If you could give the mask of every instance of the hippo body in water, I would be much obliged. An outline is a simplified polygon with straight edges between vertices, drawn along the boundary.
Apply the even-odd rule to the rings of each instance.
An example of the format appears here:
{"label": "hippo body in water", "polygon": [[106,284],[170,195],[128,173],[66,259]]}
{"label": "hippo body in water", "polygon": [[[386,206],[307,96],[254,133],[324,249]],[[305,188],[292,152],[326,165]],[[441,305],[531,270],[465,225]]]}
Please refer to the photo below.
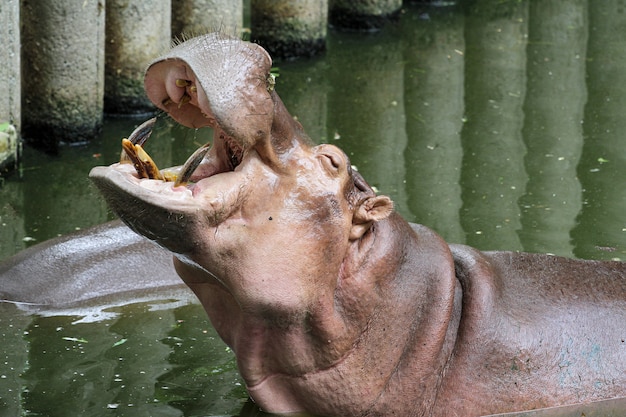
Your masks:
{"label": "hippo body in water", "polygon": [[179,291],[181,284],[172,265],[171,254],[129,231],[127,227],[118,220],[43,242],[24,250],[0,263],[0,302],[16,303],[29,311],[54,310],[77,306],[102,305],[110,301],[118,303],[127,300],[155,296],[163,292]]}
{"label": "hippo body in water", "polygon": [[214,127],[213,146],[199,163],[162,171],[189,181],[175,183],[147,176],[140,162],[93,168],[90,175],[114,212],[131,228],[172,252],[177,273],[199,298],[216,330],[236,354],[238,367],[251,396],[263,410],[275,413],[305,412],[331,416],[476,416],[626,396],[626,263],[582,261],[544,255],[502,252],[482,253],[467,246],[446,244],[433,230],[407,222],[394,211],[390,198],[377,195],[353,168],[345,154],[334,145],[312,145],[273,89],[270,56],[259,46],[213,33],[178,45],[148,68],[144,82],[151,101],[186,127]]}

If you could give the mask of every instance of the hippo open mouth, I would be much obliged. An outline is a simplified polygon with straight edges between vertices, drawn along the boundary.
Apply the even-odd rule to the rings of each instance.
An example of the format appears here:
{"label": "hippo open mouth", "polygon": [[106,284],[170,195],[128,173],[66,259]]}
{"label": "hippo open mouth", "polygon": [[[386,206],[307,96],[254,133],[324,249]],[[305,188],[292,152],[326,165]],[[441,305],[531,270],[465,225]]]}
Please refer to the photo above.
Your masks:
{"label": "hippo open mouth", "polygon": [[221,147],[221,154],[226,157],[215,161],[210,167],[205,169],[198,175],[194,176],[194,172],[198,169],[210,149],[210,142],[198,148],[181,167],[172,168],[161,171],[153,160],[143,148],[144,143],[148,140],[156,122],[156,117],[143,123],[133,131],[129,138],[122,140],[122,152],[119,163],[132,163],[140,179],[149,179],[174,182],[174,187],[185,185],[192,189],[195,181],[224,172],[233,171],[243,160],[245,153],[244,148],[233,138],[220,134],[217,138],[215,145]]}
{"label": "hippo open mouth", "polygon": [[[150,221],[168,223],[176,227],[193,216],[187,215],[203,211],[210,212],[211,224],[217,225],[240,207],[247,184],[259,162],[270,169],[280,169],[281,163],[278,154],[291,146],[271,136],[272,126],[276,121],[275,109],[280,100],[273,90],[271,71],[272,60],[262,47],[216,33],[186,41],[153,62],[147,69],[144,82],[146,93],[154,105],[180,124],[191,128],[210,127],[214,129],[213,143],[204,145],[194,152],[182,166],[159,170],[142,146],[151,133],[155,120],[151,119],[137,128],[123,144],[121,163],[106,167],[95,167],[90,176],[107,197],[111,207],[134,230],[149,237],[155,232],[148,229],[159,230],[160,236],[152,236],[154,240],[167,240],[167,232]],[[152,216],[140,216],[144,212],[151,212]]]}
{"label": "hippo open mouth", "polygon": [[[246,148],[236,140],[217,127],[213,142],[205,144],[192,153],[182,166],[160,169],[143,147],[149,137],[156,122],[156,117],[145,122],[133,131],[127,140],[123,138],[120,162],[107,167],[95,167],[90,174],[95,183],[107,197],[112,209],[134,230],[159,242],[170,240],[169,227],[154,227],[153,220],[160,224],[169,223],[172,228],[184,227],[183,223],[200,211],[211,212],[206,217],[211,219],[210,225],[216,226],[221,223],[239,208],[251,176],[250,172],[242,167],[244,160],[254,166],[261,159],[258,153],[250,147]],[[140,215],[150,211],[150,216]]]}

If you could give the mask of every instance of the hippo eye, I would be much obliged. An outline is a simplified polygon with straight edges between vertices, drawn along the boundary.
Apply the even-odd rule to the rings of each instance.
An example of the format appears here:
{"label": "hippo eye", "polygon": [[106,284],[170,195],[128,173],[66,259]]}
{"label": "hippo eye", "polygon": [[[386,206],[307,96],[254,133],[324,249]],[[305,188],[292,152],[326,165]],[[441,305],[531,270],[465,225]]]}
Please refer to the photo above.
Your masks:
{"label": "hippo eye", "polygon": [[341,165],[341,163],[337,157],[335,155],[331,154],[322,154],[320,155],[322,162],[322,163],[327,170],[331,171],[331,173],[336,173],[339,169]]}
{"label": "hippo eye", "polygon": [[329,158],[332,165],[335,169],[339,169],[339,168],[341,164],[339,160],[333,155],[329,155],[328,158]]}

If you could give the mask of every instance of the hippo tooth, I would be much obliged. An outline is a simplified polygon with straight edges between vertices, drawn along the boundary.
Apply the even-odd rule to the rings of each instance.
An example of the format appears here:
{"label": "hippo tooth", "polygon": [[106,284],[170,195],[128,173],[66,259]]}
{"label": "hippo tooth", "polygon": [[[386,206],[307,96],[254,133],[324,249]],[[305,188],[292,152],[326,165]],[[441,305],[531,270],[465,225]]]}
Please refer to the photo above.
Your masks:
{"label": "hippo tooth", "polygon": [[178,104],[178,108],[180,109],[183,105],[191,101],[191,97],[187,94],[185,93],[181,98]]}
{"label": "hippo tooth", "polygon": [[[152,117],[154,118],[149,119],[137,127],[129,136],[127,140],[132,144],[142,146],[148,140],[151,135],[153,129],[156,122],[156,117]],[[124,163],[131,162],[129,155],[126,151],[122,150],[120,157],[120,162]]]}
{"label": "hippo tooth", "polygon": [[132,142],[127,139],[122,139],[122,154],[127,156],[124,158],[120,158],[122,163],[129,161],[132,163],[140,179],[141,178],[147,178],[148,176],[145,170],[144,166],[138,157],[137,152],[135,146]]}
{"label": "hippo tooth", "polygon": [[197,168],[206,155],[210,148],[210,142],[199,148],[188,158],[183,167],[182,167],[174,185],[175,187],[186,183]]}
{"label": "hippo tooth", "polygon": [[151,135],[153,129],[156,122],[156,117],[147,120],[136,128],[131,134],[128,139],[134,144],[142,146],[148,140]]}

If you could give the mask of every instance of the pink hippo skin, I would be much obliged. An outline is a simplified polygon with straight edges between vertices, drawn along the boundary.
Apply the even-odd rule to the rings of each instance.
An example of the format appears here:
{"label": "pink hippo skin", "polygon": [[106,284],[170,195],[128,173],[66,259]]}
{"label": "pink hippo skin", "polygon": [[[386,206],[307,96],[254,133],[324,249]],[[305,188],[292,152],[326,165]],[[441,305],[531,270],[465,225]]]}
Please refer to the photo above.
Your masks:
{"label": "pink hippo skin", "polygon": [[502,252],[482,253],[469,247],[447,244],[436,233],[421,225],[410,224],[394,211],[390,198],[376,195],[337,147],[329,145],[312,146],[299,124],[290,116],[273,88],[270,57],[260,46],[211,33],[180,44],[148,67],[145,80],[146,92],[155,105],[186,126],[215,128],[214,145],[185,187],[153,179],[139,179],[131,164],[94,168],[90,175],[114,212],[134,230],[173,252],[176,271],[201,301],[215,329],[236,354],[238,367],[253,400],[264,410],[275,413],[305,412],[330,416],[475,416],[626,396],[626,263],[581,261],[542,255]]}

